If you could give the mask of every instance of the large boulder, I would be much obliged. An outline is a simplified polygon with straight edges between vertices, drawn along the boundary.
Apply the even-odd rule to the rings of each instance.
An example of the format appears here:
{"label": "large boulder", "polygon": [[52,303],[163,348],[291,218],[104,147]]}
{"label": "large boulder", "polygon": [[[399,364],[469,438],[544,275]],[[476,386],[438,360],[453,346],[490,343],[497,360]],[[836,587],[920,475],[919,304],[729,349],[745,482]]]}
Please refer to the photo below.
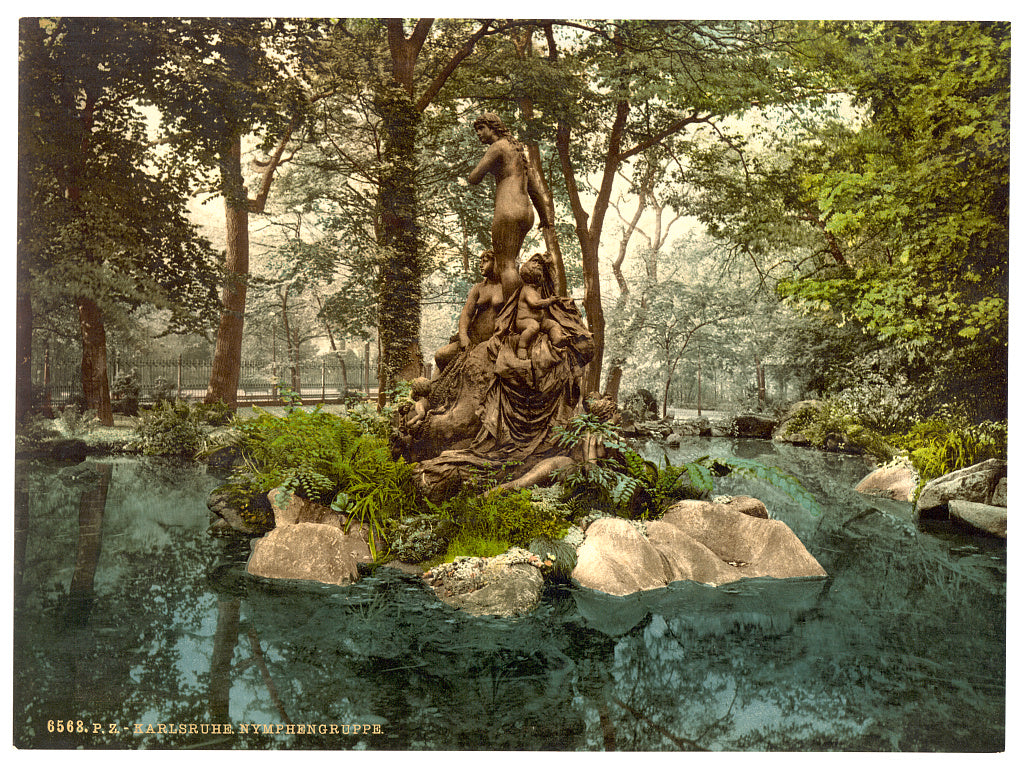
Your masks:
{"label": "large boulder", "polygon": [[904,502],[909,502],[913,500],[913,494],[917,484],[917,475],[911,466],[903,464],[879,468],[866,475],[858,484],[855,490],[859,493]]}
{"label": "large boulder", "polygon": [[247,564],[247,570],[251,575],[273,579],[307,580],[336,585],[349,585],[358,578],[357,555],[360,546],[355,542],[356,537],[345,533],[335,526],[315,523],[296,523],[278,526],[265,536],[255,541],[252,553]]}
{"label": "large boulder", "polygon": [[771,439],[777,424],[776,420],[766,416],[751,414],[742,414],[735,417],[733,423],[735,436],[745,438]]}
{"label": "large boulder", "polygon": [[707,547],[723,561],[737,568],[741,575],[748,577],[767,577],[782,578],[802,576],[825,576],[825,571],[783,521],[752,517],[728,505],[701,501],[681,501],[667,510],[662,520],[676,527]]}
{"label": "large boulder", "polygon": [[959,500],[985,504],[992,504],[999,482],[1007,477],[1007,465],[1005,461],[989,459],[978,464],[958,470],[928,481],[922,490],[917,502],[916,511],[919,517],[945,517],[949,512],[948,501]]}
{"label": "large boulder", "polygon": [[819,400],[805,400],[794,403],[780,420],[775,430],[773,437],[776,441],[781,441],[796,445],[807,445],[811,442],[805,435],[800,432],[797,426],[792,425],[794,419],[799,417],[803,419],[807,412],[818,410],[823,403]]}
{"label": "large boulder", "polygon": [[606,518],[595,521],[587,529],[572,578],[579,585],[619,597],[664,586],[673,581],[686,580],[716,586],[752,577],[821,577],[827,574],[791,530],[783,522],[748,514],[728,504],[687,499],[671,507],[661,520],[646,523],[646,535],[636,524],[617,518]]}
{"label": "large boulder", "polygon": [[665,585],[670,581],[665,563],[658,549],[628,521],[620,518],[602,518],[590,524],[585,533],[584,541],[577,553],[577,562],[571,578],[583,586],[613,595],[624,595]]}
{"label": "large boulder", "polygon": [[661,554],[667,573],[666,582],[686,580],[717,586],[739,580],[744,576],[737,568],[724,561],[709,548],[669,522],[660,520],[649,523],[647,529],[647,537],[652,546]]}

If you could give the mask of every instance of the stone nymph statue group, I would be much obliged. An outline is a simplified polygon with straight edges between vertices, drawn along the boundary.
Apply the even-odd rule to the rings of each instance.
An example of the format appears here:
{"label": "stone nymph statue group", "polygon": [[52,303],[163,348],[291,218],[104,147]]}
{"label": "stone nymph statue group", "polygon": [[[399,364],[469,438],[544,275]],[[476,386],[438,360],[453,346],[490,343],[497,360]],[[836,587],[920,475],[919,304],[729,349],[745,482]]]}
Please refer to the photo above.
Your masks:
{"label": "stone nymph statue group", "polygon": [[479,257],[482,280],[471,289],[460,317],[457,335],[434,355],[438,372],[432,381],[422,377],[413,383],[413,406],[403,417],[396,444],[407,460],[417,462],[417,482],[434,500],[454,494],[464,483],[486,471],[504,487],[524,487],[546,478],[553,471],[572,462],[567,450],[558,446],[550,430],[569,421],[580,401],[580,376],[594,353],[593,339],[572,299],[556,295],[555,265],[550,253],[536,253],[519,264],[519,252],[538,212],[541,229],[553,226],[554,210],[521,143],[514,138],[496,114],[484,113],[474,123],[475,134],[488,149],[468,177],[469,184],[480,184],[489,173],[496,182],[490,248]]}

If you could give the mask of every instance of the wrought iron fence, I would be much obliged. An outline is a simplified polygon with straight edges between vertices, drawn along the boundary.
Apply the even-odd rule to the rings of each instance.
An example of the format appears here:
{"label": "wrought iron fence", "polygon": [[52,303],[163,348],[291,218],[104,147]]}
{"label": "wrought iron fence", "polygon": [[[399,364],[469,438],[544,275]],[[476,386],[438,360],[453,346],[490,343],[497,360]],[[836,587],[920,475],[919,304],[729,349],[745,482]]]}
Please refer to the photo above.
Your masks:
{"label": "wrought iron fence", "polygon": [[[237,400],[240,405],[255,403],[271,404],[281,402],[285,395],[281,388],[298,393],[304,402],[336,402],[355,397],[371,398],[377,395],[376,367],[367,368],[365,363],[343,367],[339,362],[326,359],[292,364],[251,360],[241,362]],[[117,410],[117,402],[134,399],[139,404],[151,404],[162,399],[200,400],[206,395],[212,364],[212,360],[190,360],[180,358],[121,360],[111,363],[111,396]],[[59,410],[69,404],[81,403],[83,396],[80,361],[56,355],[33,360],[33,391],[41,402]]]}

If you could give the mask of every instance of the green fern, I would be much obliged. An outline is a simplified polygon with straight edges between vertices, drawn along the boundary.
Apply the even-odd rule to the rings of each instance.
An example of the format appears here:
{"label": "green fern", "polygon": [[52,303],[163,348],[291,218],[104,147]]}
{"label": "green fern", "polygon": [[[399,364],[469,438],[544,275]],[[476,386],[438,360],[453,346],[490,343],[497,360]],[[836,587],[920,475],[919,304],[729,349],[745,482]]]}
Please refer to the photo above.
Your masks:
{"label": "green fern", "polygon": [[795,477],[776,467],[767,466],[745,459],[732,457],[714,458],[705,456],[698,459],[693,463],[704,467],[716,476],[723,476],[730,473],[749,479],[755,479],[772,486],[784,493],[792,500],[815,516],[820,516],[822,512],[820,505]]}

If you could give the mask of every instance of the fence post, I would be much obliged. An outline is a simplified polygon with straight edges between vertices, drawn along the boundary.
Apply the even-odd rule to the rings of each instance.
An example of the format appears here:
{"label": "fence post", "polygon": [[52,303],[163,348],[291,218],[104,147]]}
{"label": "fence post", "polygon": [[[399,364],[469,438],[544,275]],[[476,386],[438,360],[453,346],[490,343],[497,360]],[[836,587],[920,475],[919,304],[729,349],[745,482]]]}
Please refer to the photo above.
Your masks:
{"label": "fence post", "polygon": [[367,340],[364,344],[364,356],[363,379],[363,392],[368,398],[369,394],[369,373],[370,351],[370,345]]}
{"label": "fence post", "polygon": [[182,396],[182,354],[179,353],[177,364],[176,384],[177,400],[181,402]]}
{"label": "fence post", "polygon": [[44,356],[43,369],[43,415],[49,418],[53,416],[51,394],[50,350],[50,342],[47,340]]}
{"label": "fence post", "polygon": [[326,360],[322,360],[321,375],[321,402],[324,403],[326,402]]}

